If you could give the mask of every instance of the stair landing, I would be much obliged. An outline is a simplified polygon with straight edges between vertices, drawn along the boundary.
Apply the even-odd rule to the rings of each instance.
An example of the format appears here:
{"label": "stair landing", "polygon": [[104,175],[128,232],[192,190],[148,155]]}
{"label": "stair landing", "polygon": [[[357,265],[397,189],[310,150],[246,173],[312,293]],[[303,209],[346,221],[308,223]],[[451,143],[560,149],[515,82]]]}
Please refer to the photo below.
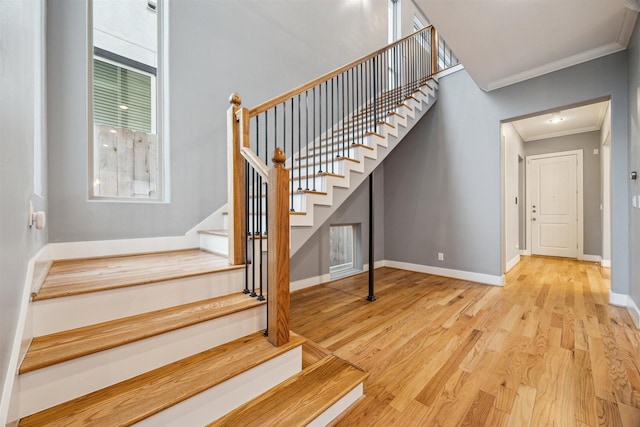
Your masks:
{"label": "stair landing", "polygon": [[242,268],[242,266],[229,266],[228,258],[203,251],[199,249],[136,255],[55,261],[52,266],[41,288],[33,297],[34,301],[87,293],[123,287],[194,276],[220,271]]}

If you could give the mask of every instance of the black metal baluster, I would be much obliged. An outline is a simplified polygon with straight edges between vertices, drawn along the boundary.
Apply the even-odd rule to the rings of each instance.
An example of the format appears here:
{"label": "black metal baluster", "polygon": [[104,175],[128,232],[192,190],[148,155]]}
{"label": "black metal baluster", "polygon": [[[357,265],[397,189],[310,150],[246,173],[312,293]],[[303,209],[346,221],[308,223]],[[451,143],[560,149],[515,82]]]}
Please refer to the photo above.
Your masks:
{"label": "black metal baluster", "polygon": [[[312,151],[315,155],[315,150],[316,120],[316,88],[314,87],[312,92],[313,96],[313,116],[312,139]],[[315,178],[316,170],[316,165],[315,156],[313,158],[313,178]],[[313,191],[315,191],[315,179],[313,179],[312,182],[313,187]],[[307,153],[307,162],[309,158],[309,150]]]}
{"label": "black metal baluster", "polygon": [[335,174],[335,142],[334,138],[336,126],[335,118],[336,96],[336,92],[335,88],[337,80],[337,76],[331,79],[331,85],[332,90],[331,113],[331,144],[332,149],[331,154],[331,172]]}
{"label": "black metal baluster", "polygon": [[290,175],[290,187],[291,185],[290,194],[290,211],[293,212],[295,211],[293,204],[294,182],[293,172],[294,168],[293,169],[294,153],[295,153],[294,148],[294,98],[290,98],[291,108],[290,107],[291,114],[290,116],[291,120],[291,148],[290,152],[291,156]]}
{"label": "black metal baluster", "polygon": [[[301,94],[298,94],[298,109],[297,107],[298,113],[298,152],[297,150],[298,156],[298,186],[297,190],[300,191],[302,190],[301,181],[302,178],[301,173],[301,162],[299,158],[301,153]],[[291,197],[292,203],[292,209],[294,208],[293,201],[293,193]],[[292,174],[294,169],[292,168]]]}
{"label": "black metal baluster", "polygon": [[323,145],[321,134],[322,136],[322,87],[320,84],[318,87],[319,96],[318,107],[318,138],[319,146],[318,153],[314,151],[313,155],[315,160],[316,155],[318,155],[319,168],[317,172],[318,173],[314,172],[314,191],[315,189],[316,176],[323,174],[322,167],[322,143]]}
{"label": "black metal baluster", "polygon": [[249,252],[248,254],[249,244],[248,234],[249,226],[249,211],[250,205],[249,200],[249,188],[250,184],[249,165],[245,160],[245,219],[244,217],[245,225],[245,287],[243,291],[244,294],[249,294],[250,292],[248,287],[249,281]]}
{"label": "black metal baluster", "polygon": [[[308,100],[308,89],[305,93],[305,106],[306,136],[305,134],[306,142],[305,140],[306,145],[306,149],[307,155],[309,150],[309,117],[308,110],[309,112]],[[306,190],[309,190],[309,165],[310,163],[307,157],[306,164]],[[301,163],[300,153],[298,157]]]}
{"label": "black metal baluster", "polygon": [[324,82],[325,90],[325,138],[327,145],[325,151],[325,172],[329,172],[329,145],[332,141],[329,138],[329,121],[328,114],[329,96],[327,84],[327,81]]}

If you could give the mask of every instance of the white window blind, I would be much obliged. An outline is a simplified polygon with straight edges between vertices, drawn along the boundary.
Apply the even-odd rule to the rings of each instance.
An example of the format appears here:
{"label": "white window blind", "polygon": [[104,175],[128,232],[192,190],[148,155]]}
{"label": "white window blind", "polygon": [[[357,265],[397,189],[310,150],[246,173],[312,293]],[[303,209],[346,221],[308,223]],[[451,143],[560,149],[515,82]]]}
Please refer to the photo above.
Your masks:
{"label": "white window blind", "polygon": [[155,77],[149,74],[135,70],[95,57],[94,62],[94,120],[96,124],[109,126],[154,134],[152,113],[154,109],[152,103]]}

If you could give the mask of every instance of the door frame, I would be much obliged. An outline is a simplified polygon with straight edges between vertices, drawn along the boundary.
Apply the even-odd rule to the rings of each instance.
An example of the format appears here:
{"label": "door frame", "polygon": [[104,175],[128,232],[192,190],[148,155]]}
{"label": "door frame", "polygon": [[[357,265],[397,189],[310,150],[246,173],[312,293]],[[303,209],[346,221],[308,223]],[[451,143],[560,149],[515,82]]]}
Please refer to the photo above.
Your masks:
{"label": "door frame", "polygon": [[577,260],[584,260],[584,214],[583,209],[584,205],[583,178],[583,149],[535,155],[526,156],[525,172],[526,176],[525,190],[526,192],[526,229],[527,249],[532,253],[532,224],[531,191],[531,160],[551,158],[572,155],[576,155],[577,165],[576,173],[577,187],[577,234]]}

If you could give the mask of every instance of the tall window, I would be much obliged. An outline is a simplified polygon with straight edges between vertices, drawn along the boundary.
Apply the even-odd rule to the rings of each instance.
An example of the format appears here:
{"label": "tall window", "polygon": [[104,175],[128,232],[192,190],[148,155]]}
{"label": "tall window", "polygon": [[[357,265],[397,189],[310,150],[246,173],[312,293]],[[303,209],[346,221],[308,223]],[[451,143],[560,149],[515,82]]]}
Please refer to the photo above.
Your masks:
{"label": "tall window", "polygon": [[[401,66],[403,55],[401,46],[396,46],[396,47],[387,52],[389,90],[403,85],[400,81],[401,71]],[[393,43],[401,38],[401,0],[389,0],[388,7],[388,42]]]}
{"label": "tall window", "polygon": [[91,105],[93,127],[92,148],[93,158],[91,196],[97,199],[106,198],[160,200],[165,199],[163,170],[163,154],[168,151],[163,149],[163,134],[162,100],[164,99],[161,82],[166,78],[166,57],[164,49],[166,45],[164,36],[166,0],[92,0],[92,98]]}

